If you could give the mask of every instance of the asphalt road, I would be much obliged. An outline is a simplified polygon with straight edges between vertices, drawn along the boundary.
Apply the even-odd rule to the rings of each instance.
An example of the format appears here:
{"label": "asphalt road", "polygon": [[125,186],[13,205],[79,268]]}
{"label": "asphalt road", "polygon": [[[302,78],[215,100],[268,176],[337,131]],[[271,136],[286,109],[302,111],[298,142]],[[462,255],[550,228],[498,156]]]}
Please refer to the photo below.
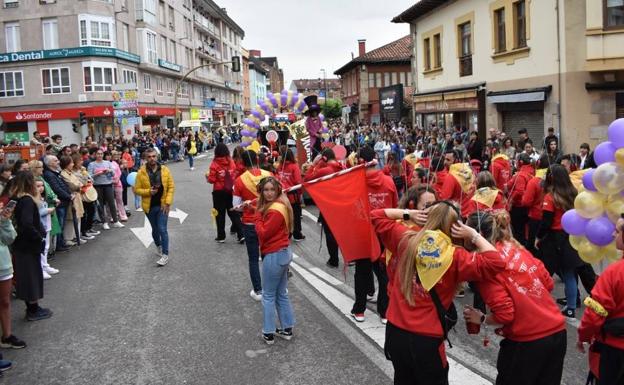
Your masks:
{"label": "asphalt road", "polygon": [[[178,218],[169,219],[170,263],[164,268],[157,267],[154,245],[147,249],[131,229],[144,227],[144,213],[134,212],[125,229],[106,230],[94,241],[56,257],[53,263],[62,272],[45,283],[45,297],[40,304],[55,311],[51,319],[35,322],[24,321],[24,303],[12,301],[14,333],[29,344],[22,350],[1,350],[5,357],[13,361],[15,367],[0,378],[1,384],[391,384],[392,368],[382,351],[384,329],[370,304],[366,324],[356,324],[348,318],[353,294],[353,271],[327,268],[324,242],[320,249],[320,228],[314,220],[317,213],[314,207],[307,207],[303,225],[307,240],[292,246],[296,256],[289,291],[297,320],[293,341],[278,340],[272,347],[261,341],[262,305],[249,297],[250,285],[245,248],[229,236],[225,244],[215,244],[216,231],[211,222],[211,190],[203,176],[212,154],[196,161],[196,171],[188,171],[186,162],[170,165],[176,183],[175,208],[189,214],[182,224]],[[490,333],[491,344],[485,348],[480,337],[468,336],[461,322],[451,336],[454,348],[447,351],[452,360],[450,375],[452,384],[490,384],[494,378],[499,339]],[[585,384],[587,359],[574,351],[576,328],[568,324],[568,349],[563,383],[568,385]],[[468,295],[456,303],[459,309],[472,300]],[[562,295],[562,287],[558,283],[557,294]]]}

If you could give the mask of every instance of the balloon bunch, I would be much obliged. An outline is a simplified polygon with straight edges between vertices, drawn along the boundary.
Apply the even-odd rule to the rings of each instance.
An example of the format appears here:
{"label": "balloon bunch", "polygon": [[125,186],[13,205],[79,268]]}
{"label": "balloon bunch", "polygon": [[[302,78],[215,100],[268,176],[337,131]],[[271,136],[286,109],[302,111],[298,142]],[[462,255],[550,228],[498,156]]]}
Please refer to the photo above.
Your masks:
{"label": "balloon bunch", "polygon": [[570,236],[570,244],[578,251],[580,258],[589,263],[595,263],[605,258],[611,261],[619,260],[623,254],[616,249],[614,236],[615,224],[624,212],[624,119],[616,119],[608,128],[608,141],[599,144],[594,151],[594,160],[599,167],[587,171],[582,177],[583,185],[574,202],[574,209],[568,210],[562,217],[562,227]]}
{"label": "balloon bunch", "polygon": [[322,123],[321,134],[321,138],[322,138],[324,142],[328,142],[330,137],[329,132],[328,125],[323,114],[319,114],[319,119],[320,119]]}
{"label": "balloon bunch", "polygon": [[284,107],[298,114],[302,114],[307,110],[307,106],[304,100],[304,95],[295,93],[284,89],[279,93],[268,93],[264,99],[259,100],[256,106],[247,117],[243,120],[244,128],[241,132],[243,148],[249,147],[256,138],[261,123],[265,120],[266,116],[271,116],[276,109],[278,111]]}

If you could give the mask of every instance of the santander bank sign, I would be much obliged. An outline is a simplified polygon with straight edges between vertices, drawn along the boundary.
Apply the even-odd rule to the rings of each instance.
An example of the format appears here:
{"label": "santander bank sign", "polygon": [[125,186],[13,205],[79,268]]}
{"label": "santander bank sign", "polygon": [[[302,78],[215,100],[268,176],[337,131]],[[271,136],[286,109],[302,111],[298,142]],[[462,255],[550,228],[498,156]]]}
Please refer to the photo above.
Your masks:
{"label": "santander bank sign", "polygon": [[19,121],[26,120],[48,120],[52,118],[53,114],[49,112],[42,112],[22,113],[18,112],[15,116],[15,120]]}

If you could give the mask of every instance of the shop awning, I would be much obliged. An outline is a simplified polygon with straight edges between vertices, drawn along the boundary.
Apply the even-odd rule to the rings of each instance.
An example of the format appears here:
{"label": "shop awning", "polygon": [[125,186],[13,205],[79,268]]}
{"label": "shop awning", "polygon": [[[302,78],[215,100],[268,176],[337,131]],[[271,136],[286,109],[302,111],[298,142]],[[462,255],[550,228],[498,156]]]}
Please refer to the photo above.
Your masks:
{"label": "shop awning", "polygon": [[501,103],[517,103],[532,102],[545,101],[553,86],[551,86],[537,88],[502,91],[494,92],[488,92],[487,97],[488,103],[496,104]]}

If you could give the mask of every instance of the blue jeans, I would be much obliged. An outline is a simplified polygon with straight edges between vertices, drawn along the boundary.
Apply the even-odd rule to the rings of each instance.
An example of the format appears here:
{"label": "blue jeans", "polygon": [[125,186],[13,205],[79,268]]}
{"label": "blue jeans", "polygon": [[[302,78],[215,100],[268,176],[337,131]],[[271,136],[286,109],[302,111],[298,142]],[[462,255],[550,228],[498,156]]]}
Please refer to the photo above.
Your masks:
{"label": "blue jeans", "polygon": [[574,310],[576,309],[577,297],[577,292],[578,284],[576,280],[576,269],[562,269],[562,278],[565,287],[564,291],[567,302],[567,308]]}
{"label": "blue jeans", "polygon": [[168,255],[169,247],[168,233],[167,228],[168,216],[163,213],[160,206],[155,206],[157,207],[152,207],[147,215],[149,221],[152,228],[152,236],[156,246],[162,246],[162,254]]}
{"label": "blue jeans", "polygon": [[288,279],[287,274],[289,265],[292,260],[292,253],[289,247],[273,253],[267,254],[263,260],[262,273],[264,284],[262,295],[263,311],[263,333],[267,334],[271,333],[275,333],[276,327],[275,316],[276,310],[280,321],[281,327],[284,329],[293,327],[295,322],[292,306],[288,296],[287,287]]}
{"label": "blue jeans", "polygon": [[188,155],[188,159],[189,167],[192,168],[193,166],[194,160],[194,156],[189,154]]}
{"label": "blue jeans", "polygon": [[134,198],[135,209],[139,209],[141,206],[141,197],[135,193]]}
{"label": "blue jeans", "polygon": [[57,206],[56,208],[56,212],[60,227],[60,232],[56,237],[56,248],[60,248],[65,247],[65,241],[63,233],[67,212],[68,207],[64,206]]}
{"label": "blue jeans", "polygon": [[249,262],[249,269],[253,290],[257,293],[262,292],[261,278],[259,268],[259,262],[260,254],[259,243],[254,225],[243,224],[243,233],[245,240]]}

